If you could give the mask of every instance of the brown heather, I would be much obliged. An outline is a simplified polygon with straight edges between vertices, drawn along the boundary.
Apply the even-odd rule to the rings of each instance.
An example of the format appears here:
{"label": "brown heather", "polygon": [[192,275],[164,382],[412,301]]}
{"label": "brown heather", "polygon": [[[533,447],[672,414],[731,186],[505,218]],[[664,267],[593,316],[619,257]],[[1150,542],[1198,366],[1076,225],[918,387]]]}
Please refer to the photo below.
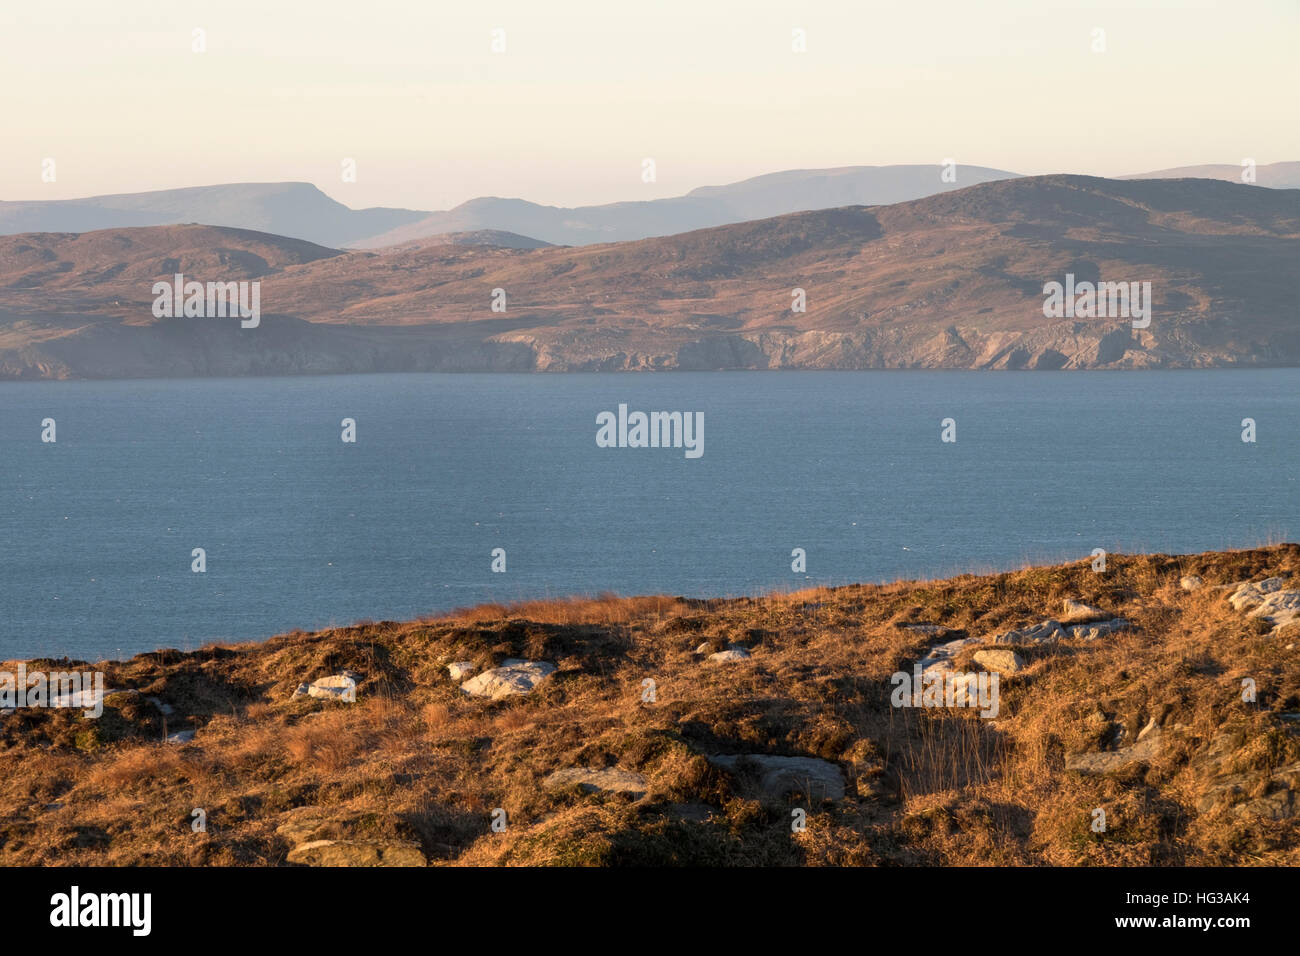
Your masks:
{"label": "brown heather", "polygon": [[[0,722],[0,862],[5,864],[280,865],[296,843],[311,839],[414,842],[437,864],[978,865],[1300,864],[1300,816],[1251,816],[1230,802],[1201,810],[1213,774],[1241,774],[1240,802],[1267,795],[1272,771],[1300,759],[1300,732],[1283,714],[1300,710],[1300,657],[1296,629],[1269,636],[1231,608],[1213,585],[1300,572],[1300,546],[1285,544],[1248,551],[1181,556],[1110,556],[1106,573],[1094,574],[1087,562],[939,581],[852,586],[730,600],[607,597],[482,607],[410,623],[379,622],[184,653],[163,650],[105,666],[107,686],[142,691],[110,697],[99,721],[70,710],[21,711]],[[991,722],[970,711],[891,708],[889,675],[910,665],[938,640],[897,625],[928,621],[980,636],[1054,617],[1065,597],[1083,600],[1135,622],[1136,631],[1021,650],[1028,667],[1002,683],[1000,714]],[[839,764],[849,781],[846,800],[814,806],[797,794],[781,805],[759,802],[703,757],[716,752],[814,756]],[[469,698],[449,679],[444,665],[462,659],[493,666],[508,656],[551,660],[560,668],[530,695],[494,702]],[[1086,776],[1065,769],[1067,755],[1108,748],[1120,726],[1129,742],[1154,717],[1169,741],[1154,759],[1109,776]],[[644,799],[547,790],[540,782],[555,770],[578,765],[638,771],[650,784]],[[297,684],[347,668],[361,674],[357,704],[290,698]],[[703,666],[693,651],[701,643],[745,645],[753,660],[725,667]],[[1212,741],[1228,739],[1232,749],[1218,764],[1206,760]],[[196,728],[191,745],[164,744],[164,733]],[[791,833],[790,809],[808,809],[806,832]],[[177,709],[166,722],[143,695],[157,696]],[[1179,589],[1180,576],[1195,574],[1207,585],[1191,593]],[[1096,806],[1108,813],[1105,834],[1088,828]],[[1241,680],[1257,681],[1258,702],[1242,702]],[[191,832],[194,808],[207,811],[207,833]],[[645,677],[657,682],[657,703],[640,701]],[[509,814],[505,833],[490,830],[492,810]]]}

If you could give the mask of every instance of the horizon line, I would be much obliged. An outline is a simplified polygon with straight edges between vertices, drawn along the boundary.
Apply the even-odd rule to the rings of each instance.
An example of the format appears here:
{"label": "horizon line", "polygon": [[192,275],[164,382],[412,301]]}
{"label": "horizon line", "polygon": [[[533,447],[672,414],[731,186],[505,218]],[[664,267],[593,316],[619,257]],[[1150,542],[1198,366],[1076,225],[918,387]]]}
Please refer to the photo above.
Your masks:
{"label": "horizon line", "polygon": [[[314,180],[250,180],[135,189],[50,199],[0,199],[0,203],[70,203],[118,197],[189,190],[214,189],[242,186],[308,186],[350,210],[395,209],[431,213],[451,211],[473,201],[487,199],[524,202],[545,208],[560,209],[577,209],[636,203],[651,203],[688,197],[697,190],[725,188],[784,173],[810,173],[852,170],[937,167],[943,169],[944,163],[898,163],[795,167],[783,168],[723,183],[707,183],[695,186],[683,193],[649,199],[627,199],[570,206],[536,201],[519,195],[482,194],[474,195],[444,209],[425,209],[409,206],[386,204],[353,207],[337,197]],[[1110,176],[1086,172],[1057,170],[1050,172],[1025,173],[976,163],[956,163],[954,167],[996,171],[1017,178],[1034,178],[1057,175],[1078,176],[1110,180],[1139,179],[1150,174],[1192,168],[1218,166],[1242,168],[1240,162],[1203,162]],[[1300,163],[1300,160],[1278,160],[1267,163],[1256,163],[1256,169],[1291,163]],[[1208,178],[1190,176],[1182,178]]]}

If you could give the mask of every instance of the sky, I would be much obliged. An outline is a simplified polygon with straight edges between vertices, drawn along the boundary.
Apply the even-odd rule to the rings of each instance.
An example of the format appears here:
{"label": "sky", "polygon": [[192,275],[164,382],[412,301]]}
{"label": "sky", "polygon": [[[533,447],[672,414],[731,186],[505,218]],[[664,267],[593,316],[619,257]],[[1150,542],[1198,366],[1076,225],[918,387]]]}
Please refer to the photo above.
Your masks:
{"label": "sky", "polygon": [[[309,181],[348,205],[443,209],[479,195],[510,196],[562,206],[665,197],[783,169],[945,161],[994,167],[1027,174],[1061,172],[1118,175],[1192,164],[1300,160],[1296,99],[1300,69],[1300,0],[892,0],[643,0],[315,0],[309,4],[257,0],[0,0],[0,200],[52,199],[231,182]],[[644,181],[645,159],[654,160],[654,181]],[[796,29],[804,32],[806,52],[795,52]],[[345,159],[354,161],[355,181],[345,180]]]}

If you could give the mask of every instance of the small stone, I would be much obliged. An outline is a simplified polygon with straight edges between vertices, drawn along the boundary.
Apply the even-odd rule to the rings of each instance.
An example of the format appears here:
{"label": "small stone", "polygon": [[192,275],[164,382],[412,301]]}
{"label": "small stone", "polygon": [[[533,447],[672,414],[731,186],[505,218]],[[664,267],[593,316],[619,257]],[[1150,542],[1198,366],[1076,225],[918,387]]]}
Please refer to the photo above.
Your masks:
{"label": "small stone", "polygon": [[471,661],[459,661],[448,664],[447,668],[450,678],[454,681],[460,681],[471,676],[476,669],[475,663]]}
{"label": "small stone", "polygon": [[1115,751],[1080,754],[1067,758],[1066,765],[1067,770],[1093,774],[1103,774],[1118,771],[1139,763],[1148,762],[1162,751],[1162,741],[1160,731],[1156,729],[1149,732],[1133,746]]}
{"label": "small stone", "polygon": [[1054,620],[1047,620],[1035,625],[1022,629],[1010,631],[993,638],[992,643],[1013,645],[1054,642],[1066,636],[1066,632],[1059,622]]}
{"label": "small stone", "polygon": [[1184,591],[1191,592],[1203,586],[1203,580],[1200,576],[1192,575],[1190,576],[1183,576],[1180,580],[1180,588]]}
{"label": "small stone", "polygon": [[286,812],[275,829],[277,834],[285,837],[287,841],[296,845],[312,841],[311,837],[328,821],[321,808],[314,806],[304,806]]}
{"label": "small stone", "polygon": [[165,739],[165,743],[178,744],[183,744],[191,742],[195,736],[195,731],[192,729],[187,729],[168,735]]}
{"label": "small stone", "polygon": [[1245,819],[1259,819],[1279,821],[1287,819],[1294,814],[1293,795],[1290,790],[1278,790],[1234,807],[1234,813],[1239,817]]}
{"label": "small stone", "polygon": [[355,867],[382,867],[427,866],[427,861],[419,847],[412,843],[369,843],[349,841],[319,840],[297,845],[287,856],[287,862],[312,866]]}
{"label": "small stone", "polygon": [[924,658],[919,661],[923,673],[933,668],[938,668],[942,670],[951,670],[950,664],[960,650],[967,645],[983,643],[978,638],[969,637],[958,639],[933,647]]}
{"label": "small stone", "polygon": [[978,651],[973,656],[975,663],[987,670],[1003,674],[1014,674],[1024,669],[1025,663],[1021,657],[1013,651],[1008,649],[987,649]]}
{"label": "small stone", "polygon": [[720,664],[737,662],[750,659],[751,655],[743,648],[733,647],[733,648],[709,655],[706,659],[706,663]]}
{"label": "small stone", "polygon": [[[1266,778],[1262,775],[1238,773],[1220,777],[1209,785],[1197,805],[1197,809],[1202,812],[1229,808],[1240,819],[1260,819],[1283,820],[1296,814],[1298,808],[1295,794],[1300,788],[1300,761],[1281,768]],[[1245,799],[1252,793],[1257,795],[1252,799]]]}
{"label": "small stone", "polygon": [[1116,618],[1106,621],[1102,621],[1090,624],[1074,625],[1066,630],[1070,638],[1094,639],[1118,631],[1127,629],[1131,626],[1129,622],[1123,619]]}
{"label": "small stone", "polygon": [[577,785],[586,792],[607,792],[628,794],[636,799],[644,796],[648,788],[645,778],[636,773],[615,768],[600,769],[586,768],[570,768],[554,772],[543,781],[544,786],[551,789],[563,789]]}
{"label": "small stone", "polygon": [[1059,621],[1063,624],[1080,624],[1098,620],[1106,617],[1105,612],[1084,603],[1074,601],[1066,598],[1063,602],[1063,614]]}

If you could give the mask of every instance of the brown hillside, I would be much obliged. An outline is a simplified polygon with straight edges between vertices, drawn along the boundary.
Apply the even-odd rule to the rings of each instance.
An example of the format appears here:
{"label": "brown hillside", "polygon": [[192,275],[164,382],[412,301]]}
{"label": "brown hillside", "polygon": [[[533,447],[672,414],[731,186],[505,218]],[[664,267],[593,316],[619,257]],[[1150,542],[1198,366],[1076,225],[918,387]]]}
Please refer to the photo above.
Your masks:
{"label": "brown hillside", "polygon": [[[103,665],[112,694],[97,721],[72,710],[24,709],[0,719],[0,863],[9,864],[723,864],[1235,865],[1300,863],[1300,629],[1284,608],[1300,609],[1300,545],[1281,545],[1252,551],[1182,556],[1110,557],[1105,574],[1083,563],[942,581],[853,586],[760,598],[702,601],[674,597],[580,600],[481,608],[425,621],[374,623],[188,653],[162,651]],[[891,701],[891,675],[947,653],[957,670],[1003,669],[998,712],[989,720],[964,707],[898,708]],[[469,695],[447,665],[459,661],[478,675],[517,657],[556,667],[530,691],[495,701]],[[348,670],[355,681],[355,702],[295,695],[295,687]],[[1241,596],[1241,581],[1264,582],[1271,618]],[[206,833],[191,830],[194,809],[206,811]],[[30,662],[29,669],[64,670],[69,662]],[[196,732],[188,743],[162,742],[181,729]],[[504,832],[490,827],[497,808],[507,813]],[[728,648],[736,662],[714,663],[708,656]],[[807,813],[806,830],[792,830],[795,809]],[[1098,807],[1107,814],[1104,832],[1091,829]]]}
{"label": "brown hillside", "polygon": [[[1197,367],[1300,364],[1300,191],[1262,189],[1207,180],[1131,180],[1052,175],[987,183],[894,206],[831,208],[654,239],[572,248],[415,244],[379,253],[331,251],[232,229],[180,234],[186,241],[177,254],[163,251],[185,227],[111,231],[74,238],[47,235],[0,239],[0,321],[24,331],[0,336],[0,375],[110,376],[124,371],[77,343],[78,330],[89,321],[147,325],[150,281],[171,274],[173,264],[201,279],[264,275],[262,303],[271,323],[256,332],[266,339],[238,340],[227,332],[190,331],[166,337],[172,375],[194,367],[186,335],[202,336],[206,370],[225,364],[232,375],[253,371],[260,361],[281,371],[514,369],[591,370],[624,368],[959,368]],[[1125,318],[1044,318],[1043,283],[1063,279],[1151,282],[1154,304],[1150,328],[1135,331]],[[356,336],[297,326],[283,346],[264,330],[278,320],[350,327]],[[791,312],[791,289],[807,291],[807,313]],[[506,313],[491,312],[492,289],[505,289]],[[228,353],[212,347],[211,335],[228,336]],[[41,343],[50,328],[63,329],[55,343]]]}

